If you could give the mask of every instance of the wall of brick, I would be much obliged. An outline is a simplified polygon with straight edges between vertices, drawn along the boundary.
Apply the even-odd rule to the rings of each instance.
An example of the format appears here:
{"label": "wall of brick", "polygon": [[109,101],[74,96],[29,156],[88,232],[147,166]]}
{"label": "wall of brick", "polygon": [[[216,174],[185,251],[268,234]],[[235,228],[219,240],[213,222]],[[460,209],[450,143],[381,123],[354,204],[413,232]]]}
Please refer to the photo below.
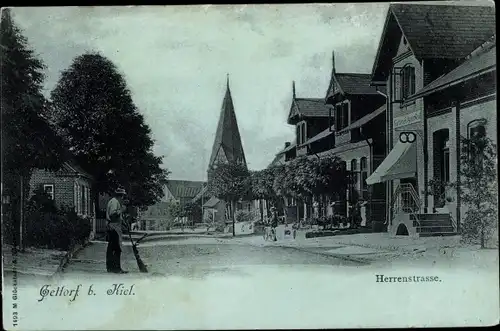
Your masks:
{"label": "wall of brick", "polygon": [[74,207],[75,203],[74,198],[74,187],[75,177],[52,172],[40,169],[36,169],[33,173],[30,180],[30,196],[33,195],[35,190],[40,187],[43,187],[44,184],[54,185],[54,199],[56,206],[60,208],[60,207],[64,205],[70,207]]}

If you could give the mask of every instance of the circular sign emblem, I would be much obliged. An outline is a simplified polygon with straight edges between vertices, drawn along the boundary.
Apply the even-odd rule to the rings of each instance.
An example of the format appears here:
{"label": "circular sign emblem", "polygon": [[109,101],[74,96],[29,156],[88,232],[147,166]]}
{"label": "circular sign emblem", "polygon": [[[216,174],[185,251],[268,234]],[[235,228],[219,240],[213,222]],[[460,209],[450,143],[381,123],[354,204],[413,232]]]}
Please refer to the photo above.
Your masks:
{"label": "circular sign emblem", "polygon": [[400,142],[405,143],[411,143],[415,142],[416,138],[416,134],[412,132],[401,132],[399,138]]}

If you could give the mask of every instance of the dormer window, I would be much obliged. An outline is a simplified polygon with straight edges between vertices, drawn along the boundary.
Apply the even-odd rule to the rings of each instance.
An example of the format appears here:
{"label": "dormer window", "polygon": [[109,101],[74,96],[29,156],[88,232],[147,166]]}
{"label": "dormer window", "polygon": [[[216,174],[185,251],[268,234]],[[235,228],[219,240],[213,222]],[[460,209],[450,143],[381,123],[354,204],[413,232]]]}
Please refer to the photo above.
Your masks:
{"label": "dormer window", "polygon": [[406,65],[402,70],[401,75],[401,96],[403,100],[414,94],[415,94],[415,69],[414,67],[410,65]]}
{"label": "dormer window", "polygon": [[349,125],[349,102],[341,102],[343,103],[338,103],[335,107],[335,127],[336,131],[339,131],[343,129]]}
{"label": "dormer window", "polygon": [[297,123],[296,128],[296,133],[297,145],[300,145],[305,143],[307,139],[307,133],[306,122],[304,121]]}

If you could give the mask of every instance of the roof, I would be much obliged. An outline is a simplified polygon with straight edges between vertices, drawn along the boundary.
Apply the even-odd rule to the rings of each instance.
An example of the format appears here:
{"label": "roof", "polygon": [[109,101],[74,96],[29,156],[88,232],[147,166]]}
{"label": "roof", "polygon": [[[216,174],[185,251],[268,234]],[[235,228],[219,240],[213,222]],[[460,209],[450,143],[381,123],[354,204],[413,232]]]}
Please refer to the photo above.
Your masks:
{"label": "roof", "polygon": [[276,154],[272,161],[271,162],[268,166],[268,168],[271,167],[278,165],[284,162],[283,153],[281,152],[277,154]]}
{"label": "roof", "polygon": [[205,182],[199,181],[174,180],[168,180],[166,185],[170,192],[176,199],[183,198],[192,198],[196,196],[198,192],[200,192]]}
{"label": "roof", "polygon": [[329,136],[334,133],[334,130],[335,126],[331,126],[331,127],[324,130],[318,134],[314,136],[305,142],[303,145],[307,145],[311,143],[322,139]]}
{"label": "roof", "polygon": [[408,99],[408,101],[414,100],[420,97],[431,94],[435,92],[460,83],[467,79],[470,79],[489,72],[496,70],[496,44],[492,48],[480,54],[475,55],[450,72],[434,80]]}
{"label": "roof", "polygon": [[327,99],[335,94],[335,86],[337,85],[338,89],[344,94],[359,95],[363,95],[378,94],[376,87],[370,85],[371,83],[371,74],[353,73],[340,73],[332,72],[332,75],[327,93],[326,98]]}
{"label": "roof", "polygon": [[341,132],[342,132],[354,129],[361,127],[372,120],[386,111],[386,106],[385,104],[376,110],[366,115],[359,119],[340,131]]}
{"label": "roof", "polygon": [[275,155],[280,155],[292,150],[295,148],[296,148],[297,144],[298,143],[294,142],[292,143],[287,147],[282,150]]}
{"label": "roof", "polygon": [[329,105],[325,104],[325,100],[321,98],[294,98],[292,104],[291,110],[288,119],[288,123],[291,124],[290,119],[294,118],[297,114],[301,117],[329,117]]}
{"label": "roof", "polygon": [[215,197],[211,197],[203,206],[203,207],[208,208],[214,208],[220,201],[221,200]]}
{"label": "roof", "polygon": [[[399,4],[390,4],[372,72],[373,77],[380,68],[385,71],[396,54],[401,34],[405,36],[414,55],[419,59],[431,58],[454,59],[460,59],[464,58],[485,41],[495,34],[495,11],[493,6],[473,6],[432,4],[398,3]],[[381,80],[379,76],[373,80]]]}
{"label": "roof", "polygon": [[90,179],[94,179],[95,178],[86,171],[72,158],[67,161],[64,162],[63,167],[65,170],[82,176],[86,177]]}
{"label": "roof", "polygon": [[227,85],[226,93],[223,101],[220,116],[214,141],[209,166],[213,165],[221,148],[225,154],[226,157],[229,162],[236,162],[241,159],[246,165],[246,162],[236,117],[228,80]]}

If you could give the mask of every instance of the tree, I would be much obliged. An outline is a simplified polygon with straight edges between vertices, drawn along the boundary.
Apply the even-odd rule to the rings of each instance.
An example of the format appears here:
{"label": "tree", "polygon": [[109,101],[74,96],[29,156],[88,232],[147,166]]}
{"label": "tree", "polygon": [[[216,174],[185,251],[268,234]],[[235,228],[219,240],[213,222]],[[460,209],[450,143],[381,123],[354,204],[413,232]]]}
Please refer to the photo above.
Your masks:
{"label": "tree", "polygon": [[214,196],[222,200],[230,203],[230,211],[233,227],[233,236],[235,236],[235,203],[241,199],[249,198],[251,195],[250,179],[249,181],[250,174],[245,165],[237,163],[221,163],[213,166],[208,172],[208,191]]}
{"label": "tree", "polygon": [[168,171],[161,168],[162,158],[154,155],[152,149],[154,143],[149,126],[145,124],[144,117],[139,112],[133,101],[125,80],[114,64],[108,59],[97,53],[87,53],[75,58],[69,68],[63,72],[59,81],[51,95],[54,106],[51,117],[61,129],[61,133],[69,142],[70,147],[77,159],[96,179],[97,192],[111,192],[119,185],[129,190],[131,205],[144,208],[155,203],[163,194],[163,187],[166,183]]}
{"label": "tree", "polygon": [[189,201],[183,206],[185,214],[188,218],[194,224],[197,220],[201,222],[202,220],[202,209],[200,204],[195,202]]}
{"label": "tree", "polygon": [[[249,186],[251,187],[253,197],[257,199],[263,199],[270,202],[275,206],[278,201],[279,197],[273,187],[274,181],[276,174],[276,168],[266,168],[258,171],[252,171],[249,178],[250,182]],[[263,211],[261,208],[261,222],[263,219]]]}
{"label": "tree", "polygon": [[467,242],[475,243],[479,243],[481,248],[485,248],[487,240],[498,225],[497,220],[497,199],[498,195],[497,184],[496,153],[496,147],[492,140],[485,136],[474,136],[470,138],[462,138],[462,147],[460,155],[461,163],[461,167],[460,186],[453,182],[453,186],[459,188],[459,193],[462,201],[467,208],[462,226],[462,239]]}
{"label": "tree", "polygon": [[170,201],[172,202],[168,202],[167,209],[168,214],[173,218],[172,224],[175,224],[176,220],[181,222],[180,223],[182,228],[183,228],[183,223],[181,219],[181,218],[185,217],[185,211],[183,207],[179,203],[175,201]]}
{"label": "tree", "polygon": [[11,202],[5,213],[11,216],[4,224],[17,230],[12,229],[12,235],[16,234],[16,238],[5,238],[9,240],[17,239],[22,249],[22,241],[21,230],[23,217],[22,212],[29,190],[23,190],[27,185],[33,169],[38,168],[50,170],[58,170],[63,160],[64,145],[44,116],[49,106],[42,93],[43,73],[44,65],[35,55],[21,31],[12,20],[10,9],[3,9],[0,26],[1,62],[1,103],[2,113],[0,125],[2,129],[2,174],[3,194],[10,196]]}
{"label": "tree", "polygon": [[275,176],[273,184],[273,189],[277,195],[285,197],[291,196],[303,201],[308,201],[313,198],[318,198],[324,196],[339,198],[343,197],[351,180],[350,174],[343,165],[343,163],[339,157],[331,155],[323,158],[310,158],[306,156],[299,157],[289,162],[285,165],[276,166],[274,170]]}

